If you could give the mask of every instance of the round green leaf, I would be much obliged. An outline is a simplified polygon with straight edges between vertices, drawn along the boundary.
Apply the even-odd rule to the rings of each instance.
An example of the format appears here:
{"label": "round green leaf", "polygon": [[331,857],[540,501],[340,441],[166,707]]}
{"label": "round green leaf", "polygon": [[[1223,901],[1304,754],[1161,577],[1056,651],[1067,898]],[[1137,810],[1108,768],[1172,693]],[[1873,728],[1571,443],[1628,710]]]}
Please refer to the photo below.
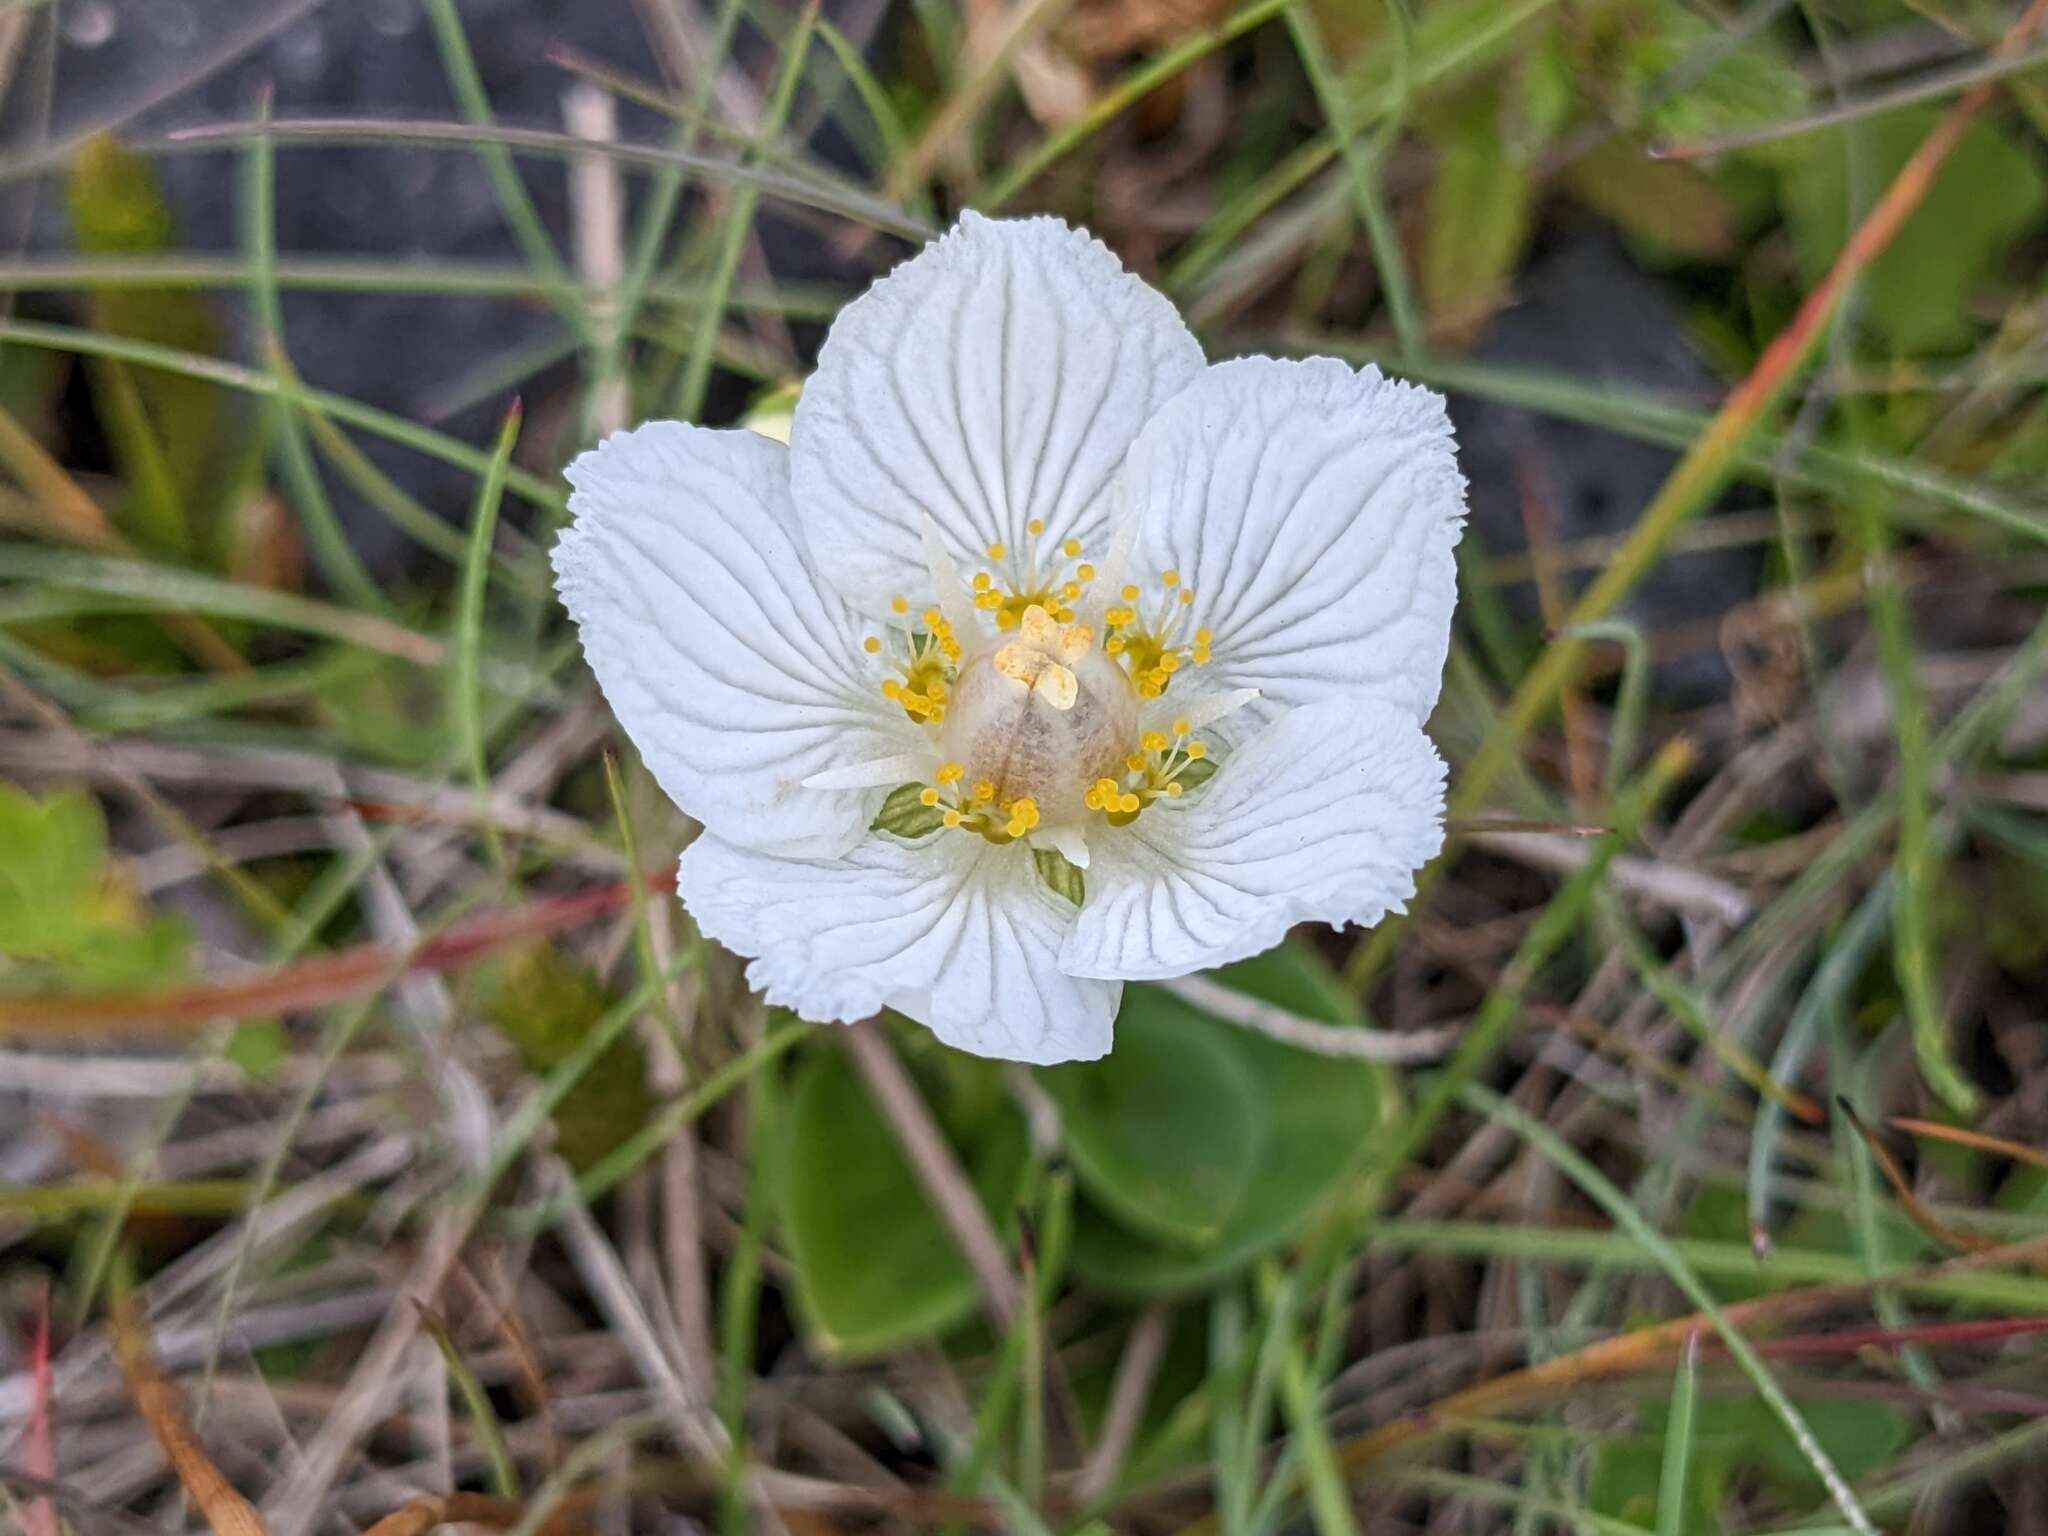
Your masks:
{"label": "round green leaf", "polygon": [[1042,1070],[1038,1079],[1061,1109],[1064,1143],[1088,1195],[1131,1227],[1161,1241],[1183,1247],[1200,1247],[1214,1242],[1245,1195],[1259,1110],[1234,1053],[1212,1036],[1183,1029],[1175,1016],[1127,1002],[1118,1020],[1112,1052],[1101,1060]]}
{"label": "round green leaf", "polygon": [[[899,1148],[897,1141],[844,1051],[824,1048],[813,1053],[800,1070],[791,1093],[779,1189],[781,1226],[795,1274],[798,1303],[817,1347],[839,1356],[872,1356],[941,1333],[966,1319],[978,1305],[973,1278]],[[1028,1142],[1021,1115],[1005,1101],[981,1126],[976,1140],[963,1154],[976,1189],[1002,1227],[1015,1206],[1026,1171]]]}
{"label": "round green leaf", "polygon": [[[1085,1184],[1089,1200],[1077,1215],[1073,1267],[1082,1278],[1100,1289],[1131,1295],[1153,1295],[1205,1286],[1298,1235],[1318,1207],[1356,1172],[1382,1122],[1386,1101],[1382,1068],[1372,1063],[1334,1059],[1291,1048],[1238,1026],[1215,1020],[1156,987],[1128,988],[1112,1058],[1122,1051],[1127,1031],[1172,1039],[1180,1050],[1224,1051],[1236,1062],[1236,1079],[1253,1099],[1255,1138],[1246,1161],[1245,1193],[1208,1243],[1198,1250],[1161,1241]],[[1359,1022],[1350,1002],[1314,958],[1294,946],[1286,946],[1217,972],[1218,981],[1303,1016],[1346,1026]]]}

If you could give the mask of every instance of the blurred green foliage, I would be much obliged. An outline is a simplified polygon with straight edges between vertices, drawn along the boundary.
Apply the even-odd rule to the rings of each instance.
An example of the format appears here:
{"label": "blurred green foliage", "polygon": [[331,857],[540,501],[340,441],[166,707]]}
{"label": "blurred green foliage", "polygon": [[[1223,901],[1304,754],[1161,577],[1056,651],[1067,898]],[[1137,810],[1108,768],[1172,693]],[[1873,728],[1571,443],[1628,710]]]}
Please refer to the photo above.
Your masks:
{"label": "blurred green foliage", "polygon": [[14,786],[0,782],[0,941],[0,985],[10,990],[131,987],[175,978],[184,973],[192,941],[186,925],[173,915],[153,915],[109,863],[106,823],[98,802],[82,789],[56,790],[39,799]]}

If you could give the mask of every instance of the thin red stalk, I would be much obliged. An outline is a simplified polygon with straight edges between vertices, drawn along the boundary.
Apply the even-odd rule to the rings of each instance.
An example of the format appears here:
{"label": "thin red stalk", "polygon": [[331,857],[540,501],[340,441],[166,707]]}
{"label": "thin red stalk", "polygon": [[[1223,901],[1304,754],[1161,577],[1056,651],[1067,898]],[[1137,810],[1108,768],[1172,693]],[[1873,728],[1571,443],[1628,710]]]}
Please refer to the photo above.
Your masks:
{"label": "thin red stalk", "polygon": [[[410,971],[451,969],[507,944],[569,929],[626,903],[630,882],[617,882],[532,903],[458,924],[406,953],[375,943],[323,955],[244,978],[134,991],[0,998],[0,1039],[106,1033],[183,1035],[223,1020],[318,1008],[383,988]],[[670,871],[646,876],[646,888],[653,893],[673,890],[674,874]]]}

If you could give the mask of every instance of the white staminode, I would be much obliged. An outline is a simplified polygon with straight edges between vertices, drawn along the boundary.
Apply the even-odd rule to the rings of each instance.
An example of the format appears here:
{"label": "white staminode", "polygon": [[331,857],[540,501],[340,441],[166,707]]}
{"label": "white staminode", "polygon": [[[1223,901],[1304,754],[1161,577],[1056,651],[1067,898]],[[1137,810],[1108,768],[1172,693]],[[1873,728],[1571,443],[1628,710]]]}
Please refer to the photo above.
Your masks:
{"label": "white staminode", "polygon": [[1095,1058],[1108,1050],[1123,980],[1177,976],[1263,951],[1300,921],[1371,923],[1402,906],[1441,839],[1443,766],[1421,728],[1436,700],[1448,639],[1464,489],[1440,397],[1330,360],[1243,359],[1210,367],[1170,306],[1086,235],[1047,218],[1001,223],[970,215],[840,314],[796,410],[789,449],[753,433],[657,422],[612,438],[571,466],[573,524],[554,552],[561,590],[607,698],[666,792],[706,829],[682,856],[678,889],[701,929],[742,955],[767,998],[816,1020],[853,1020],[892,1006],[974,1053],[1036,1062]]}

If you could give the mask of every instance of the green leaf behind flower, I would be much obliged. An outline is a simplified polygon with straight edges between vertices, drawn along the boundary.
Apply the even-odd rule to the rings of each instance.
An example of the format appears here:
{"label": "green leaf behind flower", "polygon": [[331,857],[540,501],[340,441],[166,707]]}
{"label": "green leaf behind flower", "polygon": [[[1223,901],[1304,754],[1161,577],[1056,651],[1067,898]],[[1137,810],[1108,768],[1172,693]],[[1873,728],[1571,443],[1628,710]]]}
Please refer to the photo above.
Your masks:
{"label": "green leaf behind flower", "polygon": [[921,797],[926,785],[908,782],[891,791],[871,825],[871,829],[906,839],[918,839],[938,830],[942,826],[943,812],[940,807],[923,805]]}
{"label": "green leaf behind flower", "polygon": [[[1160,988],[1136,984],[1127,989],[1115,1049],[1103,1062],[1053,1069],[1039,1075],[1063,1106],[1082,1106],[1080,1120],[1069,1111],[1066,1133],[1087,1200],[1077,1218],[1074,1257],[1076,1272],[1097,1288],[1128,1294],[1172,1293],[1204,1286],[1295,1237],[1358,1168],[1384,1118],[1383,1069],[1367,1062],[1335,1060],[1295,1049],[1205,1014]],[[1231,1082],[1243,1096],[1250,1139],[1241,1155],[1241,1178],[1205,1177],[1198,1185],[1185,1181],[1167,1195],[1145,1197],[1143,1180],[1155,1160],[1148,1155],[1110,1172],[1106,1160],[1120,1151],[1225,1139],[1235,1133],[1222,1119],[1220,1087],[1176,1102],[1165,1094],[1116,1093],[1115,1080],[1130,1070],[1126,1050],[1149,1043],[1206,1062],[1227,1063]],[[1223,984],[1306,1017],[1342,1026],[1359,1023],[1355,1008],[1312,954],[1285,944],[1267,954],[1214,972]],[[1108,1079],[1095,1101],[1128,1117],[1115,1127],[1089,1123],[1090,1080]]]}

